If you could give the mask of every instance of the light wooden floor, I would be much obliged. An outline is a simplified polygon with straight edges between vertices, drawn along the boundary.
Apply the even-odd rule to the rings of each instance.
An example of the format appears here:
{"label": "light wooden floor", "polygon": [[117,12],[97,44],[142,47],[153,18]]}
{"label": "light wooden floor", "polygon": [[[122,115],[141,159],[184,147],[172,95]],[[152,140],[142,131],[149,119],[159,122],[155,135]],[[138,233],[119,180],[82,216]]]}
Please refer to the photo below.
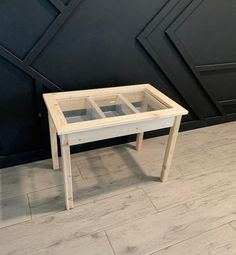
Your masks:
{"label": "light wooden floor", "polygon": [[236,255],[236,122],[221,125],[185,132],[180,134],[174,159],[170,179],[167,183],[160,183],[158,178],[164,151],[166,137],[145,140],[143,149],[139,153],[133,149],[134,144],[129,144],[91,151],[72,156],[75,205],[74,210],[64,212],[64,199],[61,172],[51,170],[51,161],[47,160],[0,170],[0,254],[36,254],[121,255],[129,254],[142,255]]}

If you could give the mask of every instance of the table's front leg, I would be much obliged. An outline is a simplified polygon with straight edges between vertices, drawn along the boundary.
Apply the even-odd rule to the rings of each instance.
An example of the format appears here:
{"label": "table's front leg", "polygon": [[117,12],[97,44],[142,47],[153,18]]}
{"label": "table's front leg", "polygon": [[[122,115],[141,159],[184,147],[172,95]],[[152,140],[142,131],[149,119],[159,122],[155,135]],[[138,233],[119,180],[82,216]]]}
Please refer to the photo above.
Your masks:
{"label": "table's front leg", "polygon": [[53,168],[54,170],[59,169],[59,165],[58,152],[57,137],[57,133],[56,128],[54,124],[51,116],[49,112],[48,113],[49,129],[50,137],[51,153],[53,165]]}
{"label": "table's front leg", "polygon": [[64,179],[65,191],[65,195],[66,209],[68,210],[73,208],[73,195],[72,176],[71,166],[70,147],[68,141],[68,136],[66,135],[61,135],[60,138],[61,148],[62,164]]}
{"label": "table's front leg", "polygon": [[176,143],[179,129],[181,121],[182,116],[176,116],[174,122],[174,123],[170,131],[170,133],[168,139],[167,145],[165,153],[164,160],[161,173],[161,177],[160,178],[162,182],[167,181],[170,170],[170,168],[173,156]]}

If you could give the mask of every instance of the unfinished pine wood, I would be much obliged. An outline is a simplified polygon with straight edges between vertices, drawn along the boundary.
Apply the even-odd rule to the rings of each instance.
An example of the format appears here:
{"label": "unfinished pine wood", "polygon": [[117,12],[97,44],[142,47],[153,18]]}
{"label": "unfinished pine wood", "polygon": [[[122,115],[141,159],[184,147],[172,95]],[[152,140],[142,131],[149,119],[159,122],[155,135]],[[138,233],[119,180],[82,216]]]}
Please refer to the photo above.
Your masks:
{"label": "unfinished pine wood", "polygon": [[[142,149],[143,142],[144,136],[144,132],[140,132],[142,133],[138,133],[136,139],[136,150],[139,151]],[[147,109],[147,98],[143,96],[143,98],[141,104],[141,111],[146,111]]]}
{"label": "unfinished pine wood", "polygon": [[66,208],[69,209],[73,208],[73,196],[70,158],[70,146],[104,139],[133,134],[137,134],[136,150],[141,150],[143,139],[143,132],[164,128],[171,127],[170,137],[167,146],[161,177],[162,181],[167,180],[170,169],[171,160],[173,155],[176,140],[181,119],[181,116],[188,113],[185,109],[164,95],[149,84],[136,85],[101,89],[56,93],[45,94],[44,99],[51,118],[49,119],[50,129],[51,148],[53,160],[53,167],[58,169],[58,156],[56,152],[56,132],[60,136],[65,184],[65,188]]}
{"label": "unfinished pine wood", "polygon": [[[139,113],[139,112],[125,97],[121,94],[119,94],[120,99],[129,107],[129,109],[135,113]],[[143,139],[144,133],[142,132],[137,134],[136,149],[137,151],[141,150],[142,146]]]}
{"label": "unfinished pine wood", "polygon": [[87,131],[81,131],[79,135],[75,133],[69,135],[69,144],[72,145],[81,144],[94,141],[98,141],[102,139],[106,139],[121,136],[140,133],[157,129],[168,128],[172,126],[174,122],[174,117],[169,117],[167,118],[159,119],[155,119],[143,122],[139,122],[130,124],[126,124],[119,126],[119,125],[112,127],[104,127],[104,128],[92,131],[91,130]]}
{"label": "unfinished pine wood", "polygon": [[[51,114],[59,135],[67,134],[84,130],[86,131],[110,126],[125,124],[148,120],[155,118],[171,117],[172,116],[184,115],[188,113],[185,109],[164,95],[159,91],[150,85],[145,84],[143,85],[135,85],[112,88],[99,89],[78,91],[70,92],[63,92],[47,94],[44,94],[44,99],[46,103],[47,107]],[[99,96],[96,95],[101,95],[99,99],[105,98],[108,96],[117,96],[118,94],[129,93],[138,93],[136,92],[145,93],[149,93],[158,101],[165,104],[168,107],[165,109],[155,109],[152,111],[144,112],[136,114],[127,115],[110,118],[97,119],[92,121],[80,123],[67,123],[60,107],[60,100],[64,100],[85,99],[88,97],[94,98]]]}
{"label": "unfinished pine wood", "polygon": [[[51,170],[51,161],[47,160],[21,165],[0,170],[0,178],[1,187],[0,198],[25,194],[25,199],[17,198],[2,202],[1,213],[1,221],[5,227],[0,230],[0,254],[53,254],[62,252],[72,254],[90,254],[90,247],[103,254],[107,252],[106,243],[103,234],[93,241],[92,235],[97,231],[104,231],[109,232],[122,224],[130,226],[120,231],[110,243],[118,251],[119,241],[124,250],[124,254],[134,254],[142,255],[160,253],[160,255],[206,255],[203,253],[209,250],[209,254],[235,255],[234,246],[234,232],[225,229],[229,224],[236,229],[235,216],[235,192],[236,142],[229,139],[235,136],[235,122],[209,127],[188,132],[182,132],[178,139],[178,144],[170,175],[173,175],[176,164],[181,167],[181,171],[186,176],[178,176],[169,179],[168,183],[160,183],[152,176],[160,176],[157,168],[162,165],[157,162],[163,157],[162,153],[167,136],[158,137],[146,140],[141,154],[134,149],[135,143],[126,144],[88,151],[72,155],[72,163],[78,162],[78,166],[85,168],[82,172],[83,178],[77,176],[78,173],[74,172],[74,190],[75,210],[57,213],[64,210],[64,192],[60,172]],[[153,219],[147,208],[147,200],[133,193],[137,186],[144,189],[147,196],[160,212],[156,215],[161,217],[158,221]],[[214,133],[215,137],[210,144],[204,133]],[[150,233],[145,227],[146,222],[142,221],[143,217],[150,219]],[[207,144],[207,150],[193,143],[196,138],[200,144]],[[30,213],[22,208],[29,206],[34,220],[30,220]],[[126,230],[130,231],[130,239],[126,239]],[[220,143],[220,139],[226,141],[227,145]],[[128,246],[129,253],[123,248]],[[180,221],[181,211],[184,217]],[[81,238],[80,233],[87,235]],[[95,167],[101,168],[96,172]],[[137,198],[133,204],[134,196]],[[14,225],[6,227],[9,223]],[[113,169],[111,162],[115,164]],[[103,166],[108,167],[104,171]],[[123,193],[122,197],[117,195]]]}
{"label": "unfinished pine wood", "polygon": [[58,152],[57,135],[56,129],[51,116],[50,112],[48,112],[49,129],[50,136],[51,152],[52,159],[53,165],[53,169],[55,170],[59,169],[59,165]]}
{"label": "unfinished pine wood", "polygon": [[64,135],[60,137],[61,145],[62,163],[63,172],[64,176],[65,189],[65,193],[66,209],[68,210],[73,208],[73,196],[72,177],[71,165],[70,152],[70,148],[67,135]]}
{"label": "unfinished pine wood", "polygon": [[144,135],[143,131],[142,133],[138,133],[137,135],[136,142],[136,150],[139,151],[142,149],[143,139]]}
{"label": "unfinished pine wood", "polygon": [[106,118],[106,116],[105,115],[97,105],[94,100],[90,97],[88,97],[88,101],[93,108],[101,118]]}
{"label": "unfinished pine wood", "polygon": [[173,157],[175,146],[177,139],[179,129],[181,121],[182,116],[176,116],[175,119],[173,127],[171,128],[168,140],[165,154],[164,159],[161,175],[161,178],[160,178],[162,182],[167,181],[170,169],[171,163]]}

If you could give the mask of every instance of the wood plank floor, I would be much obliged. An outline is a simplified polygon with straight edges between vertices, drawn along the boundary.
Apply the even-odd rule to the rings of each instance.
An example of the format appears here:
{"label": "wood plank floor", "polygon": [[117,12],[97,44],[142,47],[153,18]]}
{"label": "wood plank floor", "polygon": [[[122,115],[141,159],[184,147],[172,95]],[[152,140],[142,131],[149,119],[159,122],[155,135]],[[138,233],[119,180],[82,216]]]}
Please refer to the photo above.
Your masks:
{"label": "wood plank floor", "polygon": [[75,208],[70,211],[65,211],[62,175],[61,171],[52,171],[50,160],[46,160],[0,170],[0,254],[35,254],[126,255],[236,255],[236,122],[224,124],[181,133],[178,140],[169,181],[163,184],[159,180],[162,160],[167,139],[166,136],[145,140],[142,151],[137,152],[134,148],[134,143],[126,144],[72,155],[73,185],[74,190]]}

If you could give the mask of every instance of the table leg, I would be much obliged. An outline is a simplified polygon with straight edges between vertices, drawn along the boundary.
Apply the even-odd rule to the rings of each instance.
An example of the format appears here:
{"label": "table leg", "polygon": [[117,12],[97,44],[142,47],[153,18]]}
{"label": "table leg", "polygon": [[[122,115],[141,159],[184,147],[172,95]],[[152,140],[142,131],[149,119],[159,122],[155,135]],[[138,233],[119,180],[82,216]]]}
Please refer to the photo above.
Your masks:
{"label": "table leg", "polygon": [[54,170],[59,169],[58,151],[57,136],[57,134],[55,126],[51,117],[50,113],[48,112],[49,129],[50,135],[51,152],[52,160],[53,164],[53,168]]}
{"label": "table leg", "polygon": [[62,161],[63,172],[64,176],[65,194],[66,209],[68,210],[73,208],[73,194],[72,177],[71,164],[70,151],[70,147],[68,141],[68,137],[67,135],[64,135],[60,136],[61,149]]}
{"label": "table leg", "polygon": [[137,134],[136,145],[136,150],[138,151],[142,149],[143,139],[144,133],[139,133]]}
{"label": "table leg", "polygon": [[161,177],[160,178],[162,182],[167,181],[170,170],[170,168],[174,152],[175,146],[177,139],[179,129],[181,121],[182,116],[177,116],[171,129],[170,132],[169,136],[165,153],[164,160],[161,173]]}

